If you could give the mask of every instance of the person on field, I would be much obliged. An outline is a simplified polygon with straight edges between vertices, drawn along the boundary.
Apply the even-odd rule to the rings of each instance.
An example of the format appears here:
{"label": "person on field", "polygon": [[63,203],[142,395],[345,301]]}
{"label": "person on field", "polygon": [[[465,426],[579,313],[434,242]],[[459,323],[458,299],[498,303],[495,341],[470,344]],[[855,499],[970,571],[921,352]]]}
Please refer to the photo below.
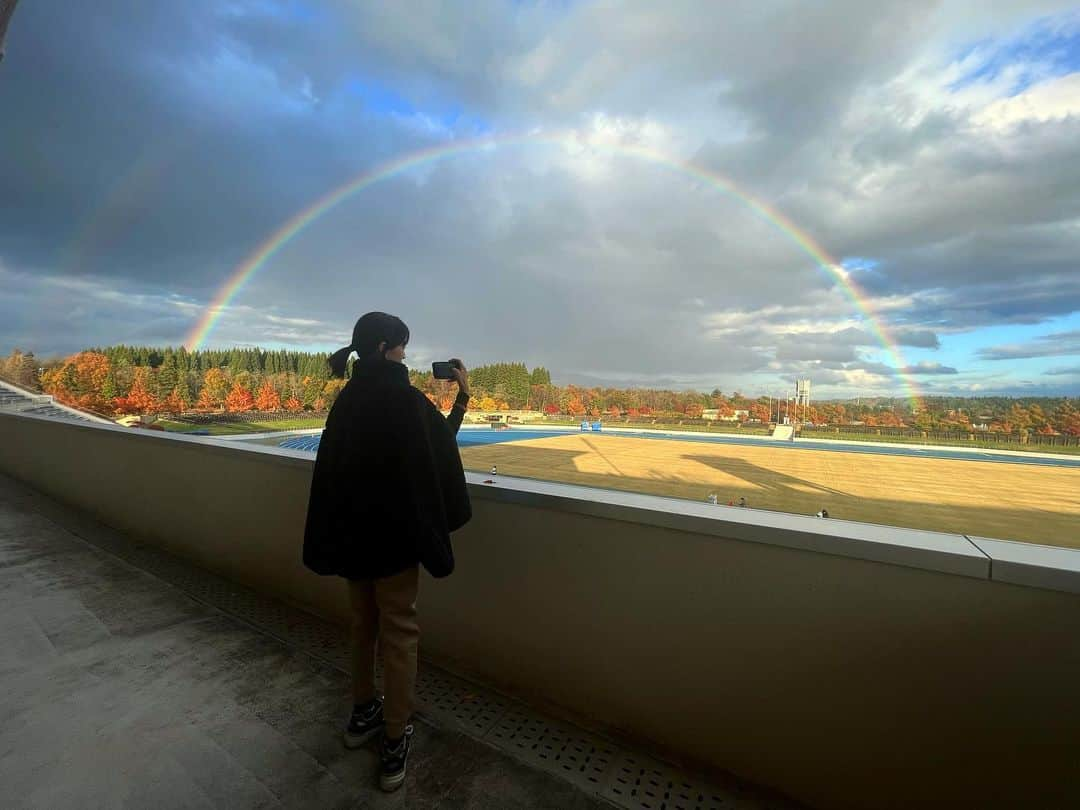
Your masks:
{"label": "person on field", "polygon": [[[351,659],[353,709],[344,732],[345,747],[357,748],[380,732],[381,788],[395,791],[404,781],[413,726],[409,723],[414,706],[419,632],[416,607],[420,564],[435,577],[447,576],[454,568],[449,534],[469,521],[472,513],[456,437],[469,400],[468,373],[459,359],[452,362],[459,393],[447,418],[421,392],[410,384],[404,359],[410,331],[399,317],[372,311],[356,321],[350,345],[335,352],[329,359],[332,376],[345,378],[349,359],[356,355],[348,380],[329,412],[316,457],[304,534],[303,561],[315,573],[345,578],[352,612]],[[376,693],[374,673],[376,641],[383,660],[385,697]]]}

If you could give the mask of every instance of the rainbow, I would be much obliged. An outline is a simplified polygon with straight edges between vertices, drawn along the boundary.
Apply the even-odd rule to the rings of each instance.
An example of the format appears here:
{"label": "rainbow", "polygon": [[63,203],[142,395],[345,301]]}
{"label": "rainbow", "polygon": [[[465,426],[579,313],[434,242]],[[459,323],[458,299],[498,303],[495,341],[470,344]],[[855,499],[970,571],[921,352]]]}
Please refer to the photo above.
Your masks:
{"label": "rainbow", "polygon": [[535,133],[496,135],[453,141],[402,156],[368,170],[322,196],[285,222],[238,265],[214,296],[185,340],[188,349],[194,351],[202,345],[230,303],[250,279],[287,243],[326,213],[352,196],[382,181],[416,168],[468,153],[513,145],[542,144],[570,147],[587,147],[645,160],[709,185],[745,205],[803,251],[831,278],[865,320],[871,332],[891,361],[913,407],[922,410],[922,398],[912,377],[904,370],[908,367],[897,342],[874,312],[865,294],[826,250],[782,213],[748,192],[729,178],[691,162],[676,158],[647,147],[588,139],[576,133]]}

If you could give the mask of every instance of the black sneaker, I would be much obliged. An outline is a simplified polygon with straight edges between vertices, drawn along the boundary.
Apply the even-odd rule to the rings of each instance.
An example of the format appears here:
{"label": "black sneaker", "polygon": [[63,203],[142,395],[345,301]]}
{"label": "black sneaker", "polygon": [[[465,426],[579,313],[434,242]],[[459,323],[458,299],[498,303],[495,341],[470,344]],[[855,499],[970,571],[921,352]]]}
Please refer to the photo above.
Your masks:
{"label": "black sneaker", "polygon": [[365,707],[355,706],[351,715],[344,733],[344,743],[346,747],[352,749],[360,747],[369,740],[384,726],[383,707],[383,702],[382,698],[377,697]]}
{"label": "black sneaker", "polygon": [[414,731],[414,727],[410,724],[405,727],[405,733],[395,746],[391,747],[385,733],[380,747],[381,761],[381,772],[380,785],[383,790],[389,792],[398,789],[404,782],[406,770],[406,764],[410,746],[410,739]]}

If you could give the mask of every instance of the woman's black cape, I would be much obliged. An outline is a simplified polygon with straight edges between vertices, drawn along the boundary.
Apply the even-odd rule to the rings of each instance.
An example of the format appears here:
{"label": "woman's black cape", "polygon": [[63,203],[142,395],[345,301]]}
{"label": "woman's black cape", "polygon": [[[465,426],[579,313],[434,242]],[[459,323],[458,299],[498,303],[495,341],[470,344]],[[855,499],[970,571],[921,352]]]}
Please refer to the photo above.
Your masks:
{"label": "woman's black cape", "polygon": [[315,573],[357,579],[386,577],[422,562],[433,576],[446,576],[454,569],[449,535],[471,518],[471,507],[455,435],[447,421],[423,393],[410,385],[405,365],[381,359],[354,366],[353,375],[333,405],[321,438],[312,480],[304,538],[303,563]]}

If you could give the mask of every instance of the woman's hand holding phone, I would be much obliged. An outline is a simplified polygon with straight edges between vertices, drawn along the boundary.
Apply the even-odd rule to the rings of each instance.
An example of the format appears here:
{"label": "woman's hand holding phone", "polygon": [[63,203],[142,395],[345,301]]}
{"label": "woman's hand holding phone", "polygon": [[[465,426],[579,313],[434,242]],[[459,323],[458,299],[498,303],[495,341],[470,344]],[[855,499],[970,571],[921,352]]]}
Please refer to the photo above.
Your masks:
{"label": "woman's hand holding phone", "polygon": [[468,378],[467,370],[460,359],[454,358],[450,360],[452,372],[461,392],[467,396],[469,395]]}

